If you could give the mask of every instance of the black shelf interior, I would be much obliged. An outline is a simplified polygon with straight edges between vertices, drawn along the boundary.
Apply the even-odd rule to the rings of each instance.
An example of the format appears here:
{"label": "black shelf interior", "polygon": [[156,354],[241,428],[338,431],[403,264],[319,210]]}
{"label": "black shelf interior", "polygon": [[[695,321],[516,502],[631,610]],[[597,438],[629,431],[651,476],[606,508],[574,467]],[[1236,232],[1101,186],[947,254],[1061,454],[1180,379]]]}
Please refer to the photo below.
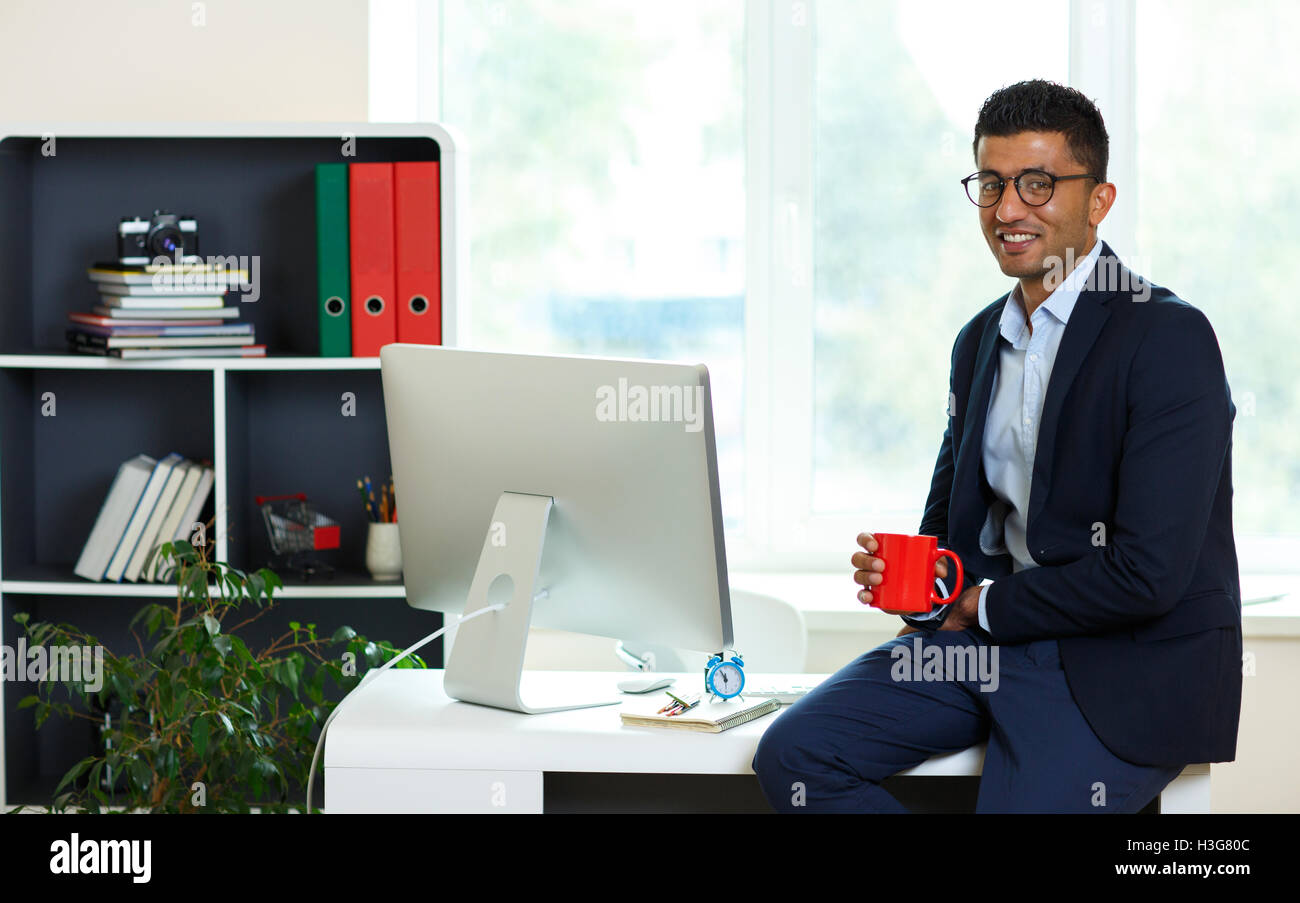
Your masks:
{"label": "black shelf interior", "polygon": [[[0,368],[0,515],[2,522],[4,577],[11,577],[34,568],[66,572],[69,578],[121,463],[141,453],[158,459],[173,451],[193,460],[213,459],[212,373],[203,371],[154,372],[124,369],[86,371],[50,369]],[[216,508],[210,496],[202,518],[210,518]]]}
{"label": "black shelf interior", "polygon": [[[370,475],[378,498],[378,486],[392,473],[380,376],[378,370],[323,370],[277,371],[242,370],[226,372],[228,489],[230,505],[229,558],[236,566],[247,569],[277,564],[260,509],[254,497],[303,493],[317,510],[340,524],[340,548],[318,553],[320,560],[338,569],[333,583],[352,575],[365,575],[365,582],[371,583],[365,564],[367,521],[355,483],[360,476]],[[295,577],[288,569],[275,568],[287,582]],[[307,585],[330,582],[312,579]]]}
{"label": "black shelf interior", "polygon": [[[34,682],[4,680],[7,801],[9,805],[49,805],[52,791],[64,773],[82,758],[100,753],[98,727],[87,720],[50,718],[39,730],[35,728],[33,709],[18,709],[19,700],[38,691]],[[441,614],[411,610],[402,599],[286,599],[262,619],[239,630],[239,634],[254,652],[288,630],[288,622],[316,623],[318,635],[329,637],[339,626],[347,624],[371,640],[386,640],[402,649],[441,626]],[[137,644],[126,626],[138,609],[148,602],[166,601],[127,597],[95,597],[5,594],[3,604],[7,644],[16,644],[18,626],[12,620],[14,613],[27,612],[32,620],[66,622],[99,639],[109,651],[119,654],[135,653]],[[441,638],[416,653],[431,667],[442,666]],[[338,700],[342,695],[331,681],[326,681],[327,698]]]}
{"label": "black shelf interior", "polygon": [[63,353],[68,312],[88,312],[99,299],[85,272],[90,263],[116,257],[116,226],[123,216],[148,216],[157,208],[197,218],[200,255],[259,257],[260,299],[240,304],[240,320],[254,323],[257,342],[267,345],[268,353],[319,354],[316,300],[315,197],[314,165],[323,162],[374,162],[439,160],[437,142],[420,137],[356,138],[354,156],[344,156],[341,136],[292,138],[55,137],[52,156],[41,136],[13,136],[0,140],[0,250],[0,269],[9,301],[0,307],[0,353]]}

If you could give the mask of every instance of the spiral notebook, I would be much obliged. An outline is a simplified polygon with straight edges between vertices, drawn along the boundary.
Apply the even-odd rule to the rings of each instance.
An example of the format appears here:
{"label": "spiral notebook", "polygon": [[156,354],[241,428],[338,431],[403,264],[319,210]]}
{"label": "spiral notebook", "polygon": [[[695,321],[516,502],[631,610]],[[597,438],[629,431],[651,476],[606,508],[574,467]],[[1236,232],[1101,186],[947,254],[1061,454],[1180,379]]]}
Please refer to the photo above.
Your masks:
{"label": "spiral notebook", "polygon": [[741,697],[710,702],[704,701],[684,714],[671,716],[657,714],[656,710],[663,705],[664,697],[656,697],[652,703],[640,706],[636,709],[621,711],[620,716],[624,725],[663,727],[680,730],[718,733],[759,718],[780,708],[779,700],[771,698],[745,700]]}

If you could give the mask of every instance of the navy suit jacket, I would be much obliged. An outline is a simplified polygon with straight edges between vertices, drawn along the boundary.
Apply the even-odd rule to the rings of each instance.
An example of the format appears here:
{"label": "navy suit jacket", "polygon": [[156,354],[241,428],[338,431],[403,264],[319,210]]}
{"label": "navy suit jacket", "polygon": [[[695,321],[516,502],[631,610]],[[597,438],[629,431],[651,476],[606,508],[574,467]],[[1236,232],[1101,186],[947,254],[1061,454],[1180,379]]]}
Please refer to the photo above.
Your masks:
{"label": "navy suit jacket", "polygon": [[982,467],[985,421],[998,359],[999,319],[1009,294],[987,306],[961,329],[952,351],[949,414],[920,530],[959,554],[966,569],[961,591],[991,577],[985,612],[994,641],[1011,644],[1057,637],[1062,665],[1074,699],[1097,736],[1116,756],[1136,764],[1171,765],[1234,759],[1243,681],[1240,586],[1231,514],[1231,432],[1235,414],[1217,340],[1205,315],[1164,288],[1140,284],[1104,243],[1092,280],[1080,295],[1066,325],[1046,392],[1032,477],[1027,524],[1028,550],[1039,567],[1013,572],[1011,555],[985,555],[978,538],[994,497]]}

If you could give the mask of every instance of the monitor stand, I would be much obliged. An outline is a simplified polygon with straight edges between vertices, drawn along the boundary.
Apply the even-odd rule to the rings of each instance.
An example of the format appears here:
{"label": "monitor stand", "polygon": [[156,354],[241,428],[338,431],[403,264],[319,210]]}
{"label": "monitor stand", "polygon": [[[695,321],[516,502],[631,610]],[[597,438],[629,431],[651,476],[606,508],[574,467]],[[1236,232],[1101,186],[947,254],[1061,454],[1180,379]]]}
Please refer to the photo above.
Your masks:
{"label": "monitor stand", "polygon": [[500,601],[508,604],[503,610],[481,616],[459,625],[444,677],[444,691],[453,699],[532,714],[620,703],[615,690],[585,696],[575,692],[570,680],[557,684],[548,672],[523,673],[523,665],[534,601],[545,596],[537,587],[546,528],[553,502],[550,496],[505,492],[498,499],[463,612],[467,615]]}

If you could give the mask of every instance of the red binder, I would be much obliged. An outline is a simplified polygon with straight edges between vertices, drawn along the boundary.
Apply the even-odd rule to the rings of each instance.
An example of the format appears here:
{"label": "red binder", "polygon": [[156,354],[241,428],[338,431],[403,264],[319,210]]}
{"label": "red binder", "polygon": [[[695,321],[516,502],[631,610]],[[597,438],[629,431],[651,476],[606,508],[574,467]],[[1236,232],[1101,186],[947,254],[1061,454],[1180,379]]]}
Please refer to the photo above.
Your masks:
{"label": "red binder", "polygon": [[396,341],[396,320],[395,313],[393,163],[354,163],[349,165],[349,215],[350,237],[352,352],[353,357],[377,356],[382,345]]}
{"label": "red binder", "polygon": [[440,206],[438,161],[423,162],[400,162],[394,164],[396,243],[397,340],[404,343],[441,344]]}

